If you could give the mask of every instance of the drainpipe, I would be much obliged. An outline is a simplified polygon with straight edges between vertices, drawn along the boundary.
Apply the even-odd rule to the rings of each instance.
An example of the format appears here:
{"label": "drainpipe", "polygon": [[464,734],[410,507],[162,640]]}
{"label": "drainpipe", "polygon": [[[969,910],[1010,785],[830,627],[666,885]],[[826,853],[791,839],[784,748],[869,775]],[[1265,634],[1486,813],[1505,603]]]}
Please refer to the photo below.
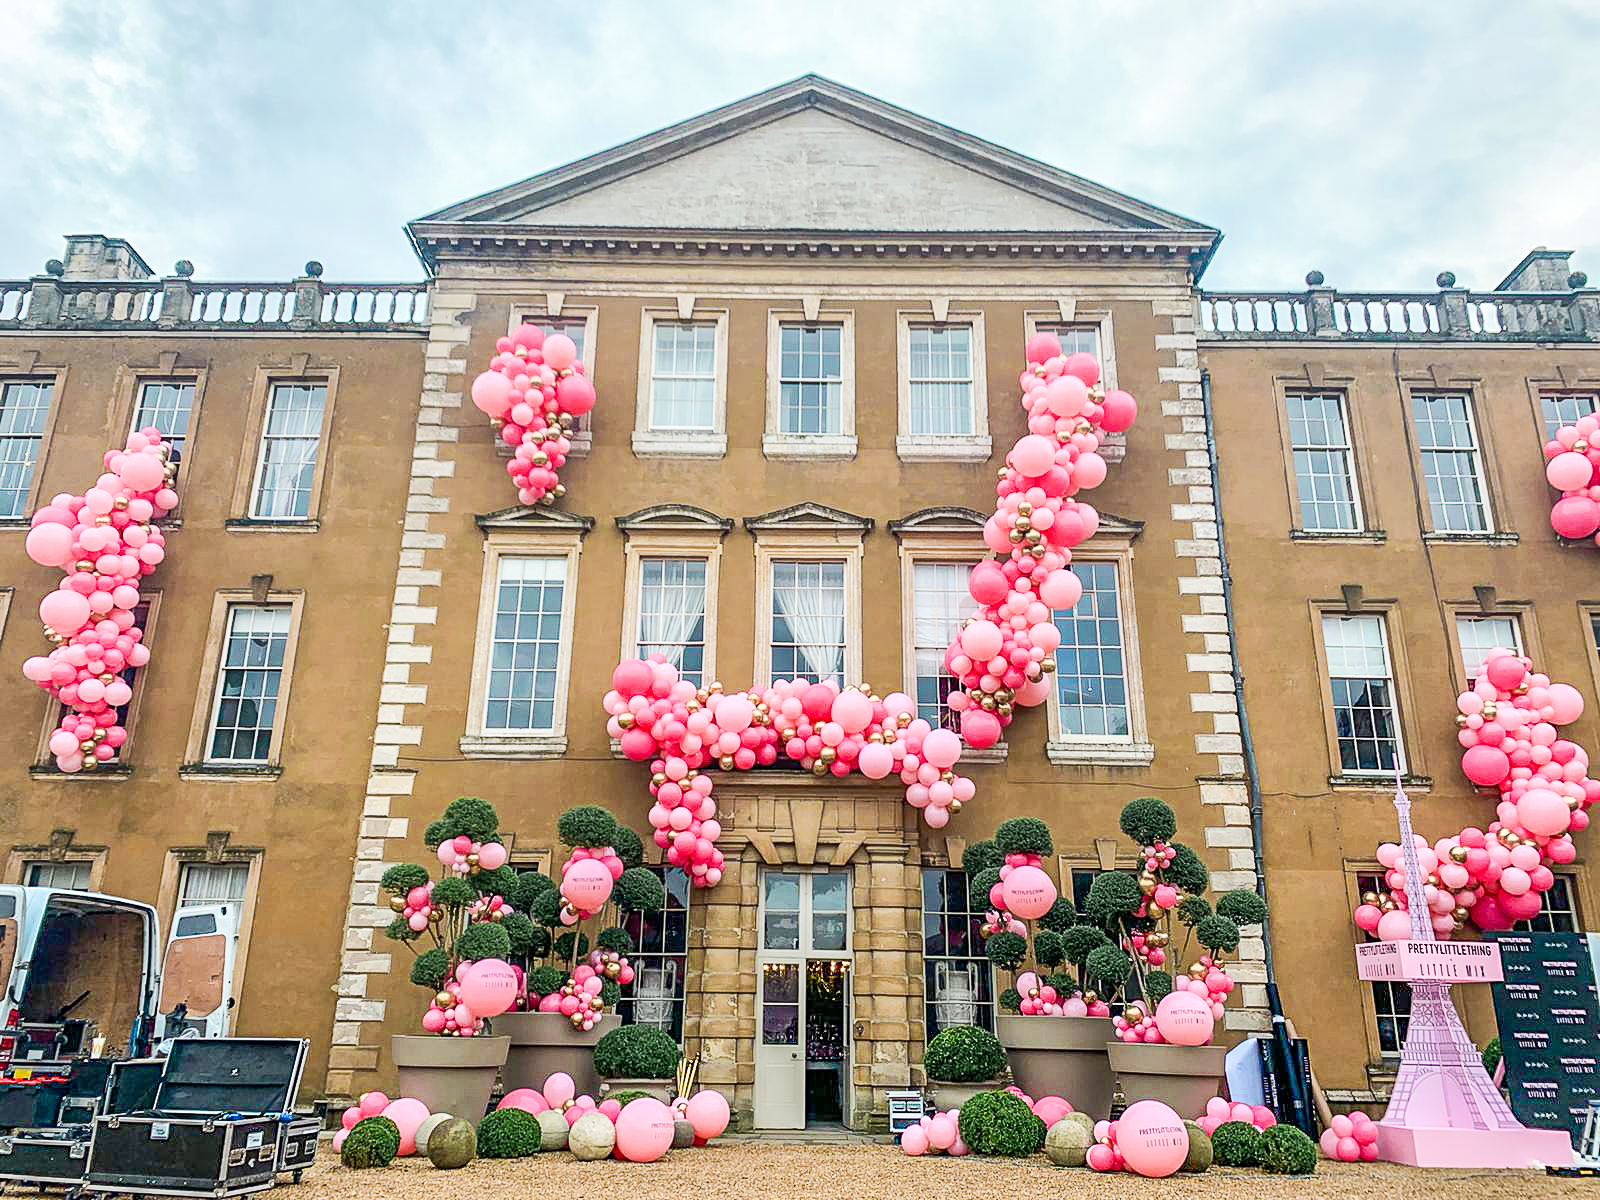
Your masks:
{"label": "drainpipe", "polygon": [[[1214,425],[1211,380],[1208,368],[1201,370],[1201,389],[1207,449],[1213,486],[1213,498],[1227,630],[1232,648],[1232,676],[1249,792],[1256,889],[1263,900],[1267,900],[1263,845],[1264,810],[1259,773],[1246,701],[1239,643],[1237,635],[1229,555],[1221,500],[1222,484]],[[1276,981],[1269,909],[1268,918],[1261,923],[1269,1004],[1275,1023],[1284,1019]]]}

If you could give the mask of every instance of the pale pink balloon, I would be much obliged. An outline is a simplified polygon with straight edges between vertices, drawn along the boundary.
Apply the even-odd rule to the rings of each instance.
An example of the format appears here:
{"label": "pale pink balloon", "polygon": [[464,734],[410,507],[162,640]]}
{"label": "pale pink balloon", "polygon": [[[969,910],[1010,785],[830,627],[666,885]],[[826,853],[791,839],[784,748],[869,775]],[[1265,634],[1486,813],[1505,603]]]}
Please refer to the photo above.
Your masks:
{"label": "pale pink balloon", "polygon": [[74,591],[54,591],[45,596],[39,606],[39,615],[42,622],[58,633],[67,636],[77,632],[89,619],[91,612],[90,600]]}
{"label": "pale pink balloon", "polygon": [[29,557],[41,566],[60,567],[72,560],[73,532],[63,524],[45,523],[36,526],[29,531],[25,541],[25,550]]}
{"label": "pale pink balloon", "polygon": [[1024,920],[1035,920],[1048,913],[1057,900],[1057,890],[1049,876],[1038,867],[1024,865],[1012,868],[1002,882],[1002,891],[1007,911]]}
{"label": "pale pink balloon", "polygon": [[508,859],[508,852],[503,844],[496,842],[483,843],[478,852],[478,865],[485,870],[495,870],[505,865]]}
{"label": "pale pink balloon", "polygon": [[410,1098],[401,1098],[392,1101],[383,1109],[380,1115],[394,1122],[400,1134],[399,1154],[405,1157],[417,1152],[416,1135],[422,1124],[430,1115],[428,1108],[421,1100]]}
{"label": "pale pink balloon", "polygon": [[1020,438],[1011,451],[1010,460],[1017,471],[1026,476],[1035,477],[1043,475],[1054,463],[1055,447],[1053,440],[1035,433]]}
{"label": "pale pink balloon", "polygon": [[389,1096],[381,1092],[373,1091],[364,1094],[360,1097],[358,1102],[360,1113],[363,1118],[381,1115],[390,1102]]}
{"label": "pale pink balloon", "polygon": [[948,769],[959,759],[961,750],[960,738],[953,732],[943,729],[937,729],[929,733],[923,740],[922,755],[928,762],[941,769]]}
{"label": "pale pink balloon", "polygon": [[640,1097],[629,1102],[616,1117],[616,1148],[626,1160],[642,1163],[655,1162],[671,1148],[675,1130],[675,1116],[667,1105],[652,1097]]}
{"label": "pale pink balloon", "polygon": [[1163,997],[1156,1007],[1155,1025],[1167,1042],[1174,1045],[1197,1046],[1208,1044],[1214,1034],[1215,1020],[1208,1004],[1192,992],[1176,990]]}
{"label": "pale pink balloon", "polygon": [[164,478],[164,468],[156,454],[148,452],[125,454],[119,464],[117,473],[122,483],[133,492],[148,492],[159,488]]}
{"label": "pale pink balloon", "polygon": [[576,1093],[575,1084],[571,1076],[564,1072],[555,1072],[546,1079],[542,1089],[545,1100],[551,1108],[559,1109],[563,1104],[575,1097]]}
{"label": "pale pink balloon", "polygon": [[[613,887],[613,881],[610,873],[603,863],[593,859],[587,859],[573,864],[565,873],[560,884],[561,895],[576,908],[584,912],[597,912],[610,897]],[[674,810],[674,815],[685,810]]]}
{"label": "pale pink balloon", "polygon": [[[1116,1123],[1116,1151],[1130,1170],[1145,1177],[1159,1178],[1173,1175],[1184,1164],[1189,1148],[1188,1133],[1177,1113],[1166,1104],[1153,1100],[1142,1100],[1128,1107]],[[1181,993],[1170,993],[1168,999]]]}
{"label": "pale pink balloon", "polygon": [[[515,968],[501,959],[484,959],[471,964],[460,981],[459,998],[476,1017],[492,1018],[506,1012],[515,1002],[519,989],[519,981]],[[464,973],[458,971],[458,979]]]}
{"label": "pale pink balloon", "polygon": [[483,372],[475,378],[471,386],[471,397],[475,405],[486,415],[492,418],[504,418],[511,406],[512,381],[504,374],[493,370]]}
{"label": "pale pink balloon", "polygon": [[545,363],[557,372],[573,365],[577,358],[577,348],[573,339],[564,334],[556,333],[546,337],[542,349]]}
{"label": "pale pink balloon", "polygon": [[1551,486],[1561,491],[1570,491],[1589,486],[1593,473],[1593,466],[1584,454],[1568,451],[1556,456],[1547,463],[1546,472],[1547,479]]}
{"label": "pale pink balloon", "polygon": [[1082,595],[1082,583],[1075,573],[1064,568],[1049,573],[1040,587],[1039,594],[1044,603],[1057,612],[1069,611],[1075,607]]}

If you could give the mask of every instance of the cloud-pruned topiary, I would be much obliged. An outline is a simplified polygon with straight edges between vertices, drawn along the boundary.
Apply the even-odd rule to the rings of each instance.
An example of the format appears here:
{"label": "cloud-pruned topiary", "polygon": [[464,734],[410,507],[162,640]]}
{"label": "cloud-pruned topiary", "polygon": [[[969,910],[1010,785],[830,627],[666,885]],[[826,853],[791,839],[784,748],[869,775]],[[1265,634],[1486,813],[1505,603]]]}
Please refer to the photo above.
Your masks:
{"label": "cloud-pruned topiary", "polygon": [[1007,1065],[1005,1051],[995,1035],[984,1029],[972,1026],[955,1026],[943,1030],[928,1043],[923,1064],[928,1078],[937,1082],[966,1083],[983,1082],[997,1078]]}
{"label": "cloud-pruned topiary", "polygon": [[624,870],[615,885],[613,895],[618,907],[626,911],[651,912],[659,911],[665,906],[666,900],[664,885],[655,872],[643,867],[631,867]]}
{"label": "cloud-pruned topiary", "polygon": [[989,869],[997,870],[1003,863],[1005,857],[992,840],[985,840],[969,844],[962,853],[961,869],[970,877]]}
{"label": "cloud-pruned topiary", "polygon": [[1168,843],[1176,833],[1177,823],[1173,810],[1161,800],[1151,797],[1143,797],[1126,804],[1120,815],[1120,827],[1123,833],[1143,847],[1159,842]]}
{"label": "cloud-pruned topiary", "polygon": [[969,877],[969,904],[972,911],[983,912],[991,908],[990,891],[1001,881],[999,867],[988,867]]}
{"label": "cloud-pruned topiary", "polygon": [[1259,925],[1267,916],[1267,907],[1260,895],[1252,889],[1240,888],[1226,893],[1217,901],[1216,910],[1217,914],[1231,920],[1239,927]]}
{"label": "cloud-pruned topiary", "polygon": [[569,847],[590,849],[615,848],[618,826],[614,816],[607,808],[591,805],[574,807],[561,814],[558,821],[558,833],[562,842]]}
{"label": "cloud-pruned topiary", "polygon": [[460,961],[477,961],[485,959],[505,959],[511,951],[509,934],[498,924],[490,922],[479,922],[470,925],[462,932],[455,945],[456,955]]}
{"label": "cloud-pruned topiary", "polygon": [[1002,855],[1036,855],[1042,858],[1048,858],[1054,854],[1054,844],[1048,827],[1041,819],[1030,817],[1020,817],[1005,821],[997,828],[994,844]]}
{"label": "cloud-pruned topiary", "polygon": [[1008,932],[999,932],[989,937],[984,947],[986,955],[993,964],[1006,970],[1016,971],[1027,954],[1027,941],[1022,935]]}

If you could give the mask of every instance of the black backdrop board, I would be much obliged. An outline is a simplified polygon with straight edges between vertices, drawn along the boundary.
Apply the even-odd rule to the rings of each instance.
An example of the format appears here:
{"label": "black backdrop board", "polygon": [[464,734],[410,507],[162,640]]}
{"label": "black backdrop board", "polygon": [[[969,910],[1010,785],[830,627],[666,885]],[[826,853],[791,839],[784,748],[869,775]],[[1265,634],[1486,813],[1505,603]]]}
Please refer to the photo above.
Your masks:
{"label": "black backdrop board", "polygon": [[1595,969],[1586,937],[1579,933],[1489,933],[1500,946],[1505,981],[1492,985],[1494,1006],[1506,1066],[1505,1079],[1515,1116],[1527,1126],[1566,1130],[1578,1142],[1588,1104],[1600,1097],[1600,1001],[1597,997]]}

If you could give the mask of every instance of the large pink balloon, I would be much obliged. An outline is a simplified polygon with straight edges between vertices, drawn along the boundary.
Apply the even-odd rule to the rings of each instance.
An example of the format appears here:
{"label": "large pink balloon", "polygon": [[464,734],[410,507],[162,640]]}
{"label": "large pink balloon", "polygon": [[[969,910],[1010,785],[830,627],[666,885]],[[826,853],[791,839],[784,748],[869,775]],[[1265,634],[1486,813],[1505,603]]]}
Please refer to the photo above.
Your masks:
{"label": "large pink balloon", "polygon": [[1060,356],[1062,348],[1059,339],[1056,334],[1049,332],[1039,332],[1029,339],[1025,347],[1025,356],[1028,363],[1033,364],[1045,363],[1052,358]]}
{"label": "large pink balloon", "polygon": [[1135,398],[1125,391],[1111,390],[1105,396],[1101,426],[1108,433],[1123,433],[1133,425],[1137,417],[1137,404]]}
{"label": "large pink balloon", "polygon": [[1082,595],[1082,583],[1073,571],[1063,568],[1048,573],[1039,589],[1039,595],[1044,604],[1058,612],[1070,610],[1075,607]]}
{"label": "large pink balloon", "polygon": [[675,1119],[670,1107],[653,1097],[640,1097],[629,1102],[616,1117],[616,1146],[623,1158],[633,1162],[646,1163],[658,1160],[672,1147]]}
{"label": "large pink balloon", "polygon": [[[1188,1154],[1189,1136],[1182,1120],[1174,1110],[1160,1101],[1142,1100],[1128,1107],[1116,1123],[1116,1148],[1129,1170],[1146,1177],[1159,1178],[1172,1175],[1182,1166]],[[1183,995],[1202,1003],[1189,992],[1173,992],[1166,998]]]}
{"label": "large pink balloon", "polygon": [[888,745],[880,743],[869,743],[862,747],[858,760],[858,765],[862,774],[869,779],[878,780],[887,777],[893,769],[893,754]]}
{"label": "large pink balloon", "polygon": [[1412,935],[1410,914],[1405,911],[1397,909],[1384,913],[1380,919],[1376,932],[1379,939],[1385,941],[1398,941],[1409,940]]}
{"label": "large pink balloon", "polygon": [[459,999],[478,1017],[492,1018],[506,1012],[515,1002],[518,991],[518,979],[515,969],[508,963],[499,959],[483,959],[458,972],[458,977],[464,975],[459,988]]}
{"label": "large pink balloon", "polygon": [[1570,450],[1558,455],[1549,461],[1546,468],[1547,479],[1551,486],[1561,491],[1570,491],[1589,486],[1593,472],[1593,467],[1585,455]]}
{"label": "large pink balloon", "polygon": [[923,740],[923,756],[926,761],[943,770],[953,766],[960,756],[961,744],[959,737],[953,732],[943,729],[936,729],[929,733]]}
{"label": "large pink balloon", "polygon": [[485,371],[476,377],[471,386],[471,397],[475,406],[491,418],[503,418],[511,407],[512,383],[506,375],[497,371]]}
{"label": "large pink balloon", "polygon": [[1210,1005],[1190,991],[1173,991],[1163,998],[1156,1007],[1155,1022],[1157,1029],[1169,1044],[1187,1046],[1208,1045],[1214,1033],[1215,1019]]}
{"label": "large pink balloon", "polygon": [[551,1108],[558,1109],[567,1101],[574,1098],[576,1094],[575,1083],[571,1076],[564,1072],[556,1072],[547,1077],[541,1092]]}
{"label": "large pink balloon", "polygon": [[55,591],[45,596],[39,607],[39,615],[42,622],[57,632],[65,636],[75,633],[88,621],[91,611],[89,599],[75,591]]}
{"label": "large pink balloon", "polygon": [[597,394],[593,385],[584,375],[574,374],[560,380],[557,386],[558,399],[562,409],[575,415],[581,415],[591,411],[596,404]]}
{"label": "large pink balloon", "polygon": [[28,533],[25,542],[26,553],[35,562],[46,567],[61,567],[72,559],[73,532],[64,525],[48,522],[33,527]]}
{"label": "large pink balloon", "polygon": [[597,913],[610,897],[614,883],[610,873],[603,863],[594,859],[587,859],[574,863],[564,874],[560,886],[561,895],[574,907],[583,912]]}
{"label": "large pink balloon", "polygon": [[1043,475],[1054,463],[1055,447],[1052,439],[1036,434],[1023,436],[1014,446],[1010,456],[1012,463],[1021,474],[1032,477]]}
{"label": "large pink balloon", "polygon": [[119,467],[118,476],[126,487],[135,492],[150,492],[160,487],[164,477],[164,467],[156,454],[146,451],[123,455]]}
{"label": "large pink balloon", "polygon": [[625,699],[649,692],[654,679],[654,673],[650,664],[638,659],[624,660],[613,670],[613,687],[620,696]]}
{"label": "large pink balloon", "polygon": [[1510,759],[1498,746],[1476,745],[1467,749],[1462,758],[1462,770],[1472,782],[1480,786],[1494,787],[1507,778],[1511,769]]}
{"label": "large pink balloon", "polygon": [[1010,590],[1010,586],[1002,569],[992,562],[984,562],[973,568],[969,581],[969,591],[975,601],[985,605],[997,604],[1004,600]]}
{"label": "large pink balloon", "polygon": [[542,349],[545,363],[555,370],[559,371],[573,365],[577,358],[577,348],[574,340],[564,334],[556,333],[545,338]]}
{"label": "large pink balloon", "polygon": [[383,1109],[380,1115],[394,1122],[400,1134],[399,1154],[405,1157],[417,1152],[416,1137],[421,1125],[430,1115],[428,1108],[421,1100],[410,1098],[401,1098],[392,1101]]}
{"label": "large pink balloon", "polygon": [[871,700],[859,691],[844,691],[834,701],[832,707],[832,719],[839,724],[847,734],[857,733],[866,728],[872,719],[873,711]]}
{"label": "large pink balloon", "polygon": [[1550,520],[1553,528],[1560,536],[1573,539],[1586,538],[1600,529],[1600,505],[1584,496],[1570,496],[1557,501],[1552,508]]}
{"label": "large pink balloon", "polygon": [[990,659],[1000,652],[1003,644],[1003,636],[999,627],[992,622],[980,619],[962,630],[959,639],[963,651],[974,660],[983,661]]}
{"label": "large pink balloon", "polygon": [[685,1116],[693,1126],[697,1137],[708,1141],[720,1135],[727,1129],[731,1116],[728,1101],[721,1093],[713,1090],[699,1090],[690,1097],[686,1107]]}
{"label": "large pink balloon", "polygon": [[1582,715],[1584,707],[1582,694],[1566,683],[1552,683],[1549,687],[1549,703],[1554,711],[1551,720],[1556,725],[1568,725]]}
{"label": "large pink balloon", "polygon": [[1540,836],[1554,836],[1565,832],[1570,824],[1571,813],[1565,798],[1545,788],[1531,788],[1524,792],[1516,804],[1517,823],[1530,833]]}
{"label": "large pink balloon", "polygon": [[998,718],[992,713],[977,707],[969,707],[960,715],[961,736],[973,749],[987,749],[997,745],[1002,733],[1002,727]]}
{"label": "large pink balloon", "polygon": [[1049,912],[1057,898],[1057,891],[1049,876],[1038,867],[1024,865],[1011,868],[1002,884],[1002,893],[1007,911],[1024,920],[1035,920]]}

